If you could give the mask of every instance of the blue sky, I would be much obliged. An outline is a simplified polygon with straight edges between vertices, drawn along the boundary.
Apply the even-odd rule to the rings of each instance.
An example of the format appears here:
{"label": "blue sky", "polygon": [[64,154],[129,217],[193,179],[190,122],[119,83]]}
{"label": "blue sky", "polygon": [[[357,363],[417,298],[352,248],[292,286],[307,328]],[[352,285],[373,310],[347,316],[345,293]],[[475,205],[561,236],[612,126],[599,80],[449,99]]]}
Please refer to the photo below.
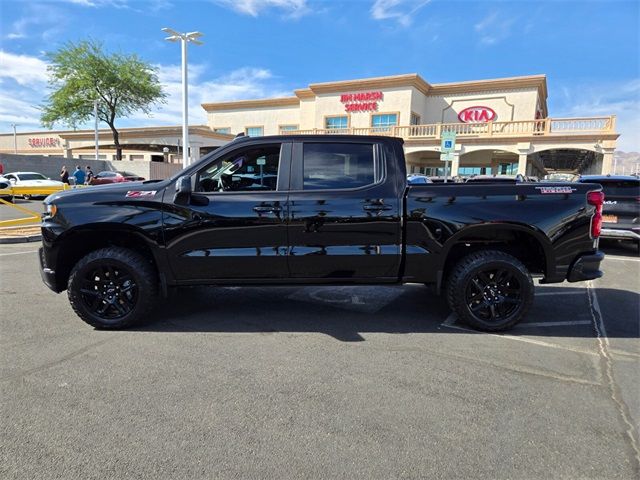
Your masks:
{"label": "blue sky", "polygon": [[180,124],[180,53],[178,45],[163,41],[162,27],[203,32],[205,45],[189,48],[191,124],[206,122],[201,102],[290,95],[292,90],[316,82],[416,72],[432,83],[545,73],[548,77],[550,116],[585,116],[617,114],[621,151],[640,151],[640,1],[551,1],[358,0],[345,2],[306,0],[92,0],[20,1],[0,0],[0,132],[10,131],[10,123],[19,123],[19,130],[39,129],[39,106],[47,94],[45,52],[53,50],[65,42],[91,38],[102,41],[109,51],[134,52],[159,68],[160,78],[170,96],[167,104],[155,109],[152,118],[141,115],[119,121],[120,126]]}

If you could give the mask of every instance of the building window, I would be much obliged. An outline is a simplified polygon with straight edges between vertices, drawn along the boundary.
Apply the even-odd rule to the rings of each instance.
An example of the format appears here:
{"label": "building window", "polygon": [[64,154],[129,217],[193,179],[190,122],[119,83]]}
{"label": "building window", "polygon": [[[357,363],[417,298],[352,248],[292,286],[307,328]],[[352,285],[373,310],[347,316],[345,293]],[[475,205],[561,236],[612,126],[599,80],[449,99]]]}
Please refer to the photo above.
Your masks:
{"label": "building window", "polygon": [[280,125],[279,130],[281,134],[291,131],[294,131],[299,129],[299,126],[297,125]]}
{"label": "building window", "polygon": [[397,125],[398,115],[396,114],[376,114],[372,116],[372,126],[376,132],[384,132],[389,131],[390,127]]}
{"label": "building window", "polygon": [[458,171],[458,175],[463,176],[479,175],[483,175],[486,174],[486,168],[484,167],[460,167]]}
{"label": "building window", "polygon": [[325,128],[330,130],[347,129],[348,127],[348,116],[335,116],[333,117],[325,117]]}
{"label": "building window", "polygon": [[517,174],[518,167],[518,163],[501,163],[499,166],[499,174],[502,175],[513,175]]}
{"label": "building window", "polygon": [[231,128],[229,127],[224,127],[220,128],[215,128],[212,130],[216,133],[225,134],[231,134]]}
{"label": "building window", "polygon": [[421,116],[413,112],[411,112],[410,119],[410,125],[420,125],[421,123]]}
{"label": "building window", "polygon": [[254,127],[246,127],[245,129],[245,133],[247,136],[254,137],[263,136],[264,134],[264,128],[261,126],[258,126]]}

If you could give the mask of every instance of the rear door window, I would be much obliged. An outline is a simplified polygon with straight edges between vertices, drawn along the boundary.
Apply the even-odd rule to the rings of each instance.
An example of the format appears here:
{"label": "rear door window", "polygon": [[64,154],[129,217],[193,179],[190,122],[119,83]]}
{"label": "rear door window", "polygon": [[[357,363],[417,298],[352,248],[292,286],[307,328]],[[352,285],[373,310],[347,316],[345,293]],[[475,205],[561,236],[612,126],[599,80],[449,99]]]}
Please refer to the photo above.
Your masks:
{"label": "rear door window", "polygon": [[379,170],[376,166],[374,151],[374,144],[330,143],[305,143],[303,147],[303,190],[351,189],[366,186],[374,183],[378,180]]}

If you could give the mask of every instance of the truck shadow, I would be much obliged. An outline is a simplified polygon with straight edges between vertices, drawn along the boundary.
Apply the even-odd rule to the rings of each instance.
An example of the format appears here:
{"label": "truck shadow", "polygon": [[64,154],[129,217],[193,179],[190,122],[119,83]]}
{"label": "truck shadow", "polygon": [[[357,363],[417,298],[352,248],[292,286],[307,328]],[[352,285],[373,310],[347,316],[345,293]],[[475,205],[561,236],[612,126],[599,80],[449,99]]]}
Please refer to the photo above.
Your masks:
{"label": "truck shadow", "polygon": [[[204,287],[182,288],[160,303],[146,324],[139,326],[136,330],[171,333],[188,332],[234,333],[322,333],[344,342],[356,342],[365,340],[361,334],[370,333],[404,334],[419,333],[475,334],[475,332],[451,327],[450,311],[444,298],[433,294],[426,286],[412,285],[383,287],[377,286],[344,287],[334,286],[278,287]],[[593,317],[585,287],[538,287],[534,304],[526,320],[507,332],[511,335],[590,338],[594,336]],[[640,338],[638,316],[639,294],[631,291],[608,289],[598,289],[599,302],[622,306],[613,316],[603,311],[608,337]],[[448,325],[442,325],[448,317]]]}

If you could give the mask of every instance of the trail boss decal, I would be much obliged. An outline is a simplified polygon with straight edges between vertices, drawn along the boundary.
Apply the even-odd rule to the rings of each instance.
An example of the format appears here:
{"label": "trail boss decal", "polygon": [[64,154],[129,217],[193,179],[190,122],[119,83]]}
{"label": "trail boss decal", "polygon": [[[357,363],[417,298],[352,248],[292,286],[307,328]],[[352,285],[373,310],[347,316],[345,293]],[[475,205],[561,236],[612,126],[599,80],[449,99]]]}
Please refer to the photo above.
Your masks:
{"label": "trail boss decal", "polygon": [[534,187],[542,194],[572,194],[577,189],[569,186],[546,186],[544,187]]}
{"label": "trail boss decal", "polygon": [[125,194],[127,198],[135,198],[152,196],[156,194],[156,191],[129,191]]}

